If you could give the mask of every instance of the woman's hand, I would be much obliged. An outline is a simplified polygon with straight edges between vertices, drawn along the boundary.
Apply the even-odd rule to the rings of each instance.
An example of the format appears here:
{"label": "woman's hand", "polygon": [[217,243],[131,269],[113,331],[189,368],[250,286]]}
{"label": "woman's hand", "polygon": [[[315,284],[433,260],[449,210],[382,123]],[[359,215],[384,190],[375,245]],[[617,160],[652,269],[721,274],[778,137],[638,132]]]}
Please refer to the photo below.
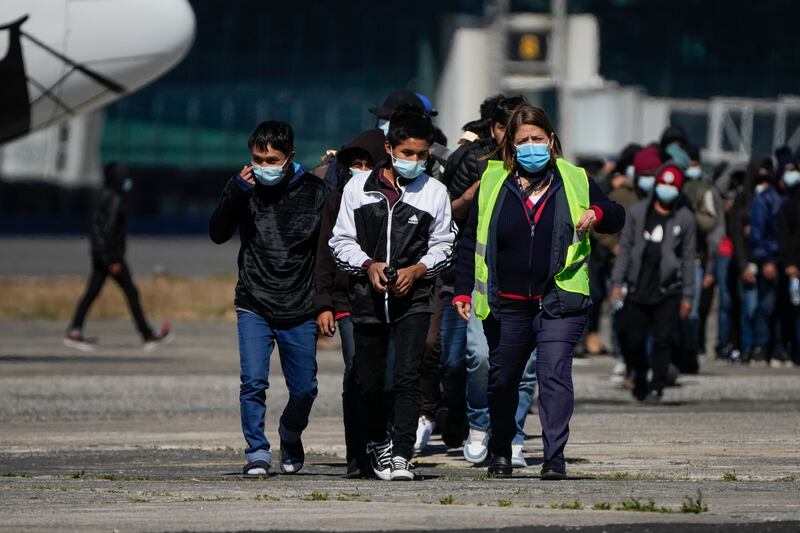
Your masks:
{"label": "woman's hand", "polygon": [[467,302],[459,301],[453,302],[453,304],[458,314],[463,320],[468,321],[470,316],[471,310],[471,303]]}
{"label": "woman's hand", "polygon": [[584,233],[594,227],[597,223],[597,217],[595,211],[592,209],[587,209],[581,216],[575,228],[577,232]]}

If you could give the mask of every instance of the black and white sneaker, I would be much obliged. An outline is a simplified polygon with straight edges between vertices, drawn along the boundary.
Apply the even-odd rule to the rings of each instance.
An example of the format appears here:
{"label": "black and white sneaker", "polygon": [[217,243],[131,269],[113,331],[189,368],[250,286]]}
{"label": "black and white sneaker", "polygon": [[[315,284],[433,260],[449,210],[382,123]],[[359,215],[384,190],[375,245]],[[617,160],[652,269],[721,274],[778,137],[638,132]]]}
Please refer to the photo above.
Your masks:
{"label": "black and white sneaker", "polygon": [[294,474],[300,471],[304,464],[304,449],[300,438],[297,442],[291,443],[281,440],[280,448],[281,456],[281,461],[280,466],[283,473],[290,474]]}
{"label": "black and white sneaker", "polygon": [[63,341],[64,345],[71,348],[87,352],[95,351],[97,342],[97,339],[88,338],[84,337],[80,329],[69,329]]}
{"label": "black and white sneaker", "polygon": [[246,464],[243,469],[243,474],[246,476],[264,476],[268,475],[270,467],[269,463],[263,460],[255,460]]}
{"label": "black and white sneaker", "polygon": [[412,466],[409,460],[399,456],[394,456],[391,461],[391,470],[390,479],[393,481],[412,480],[414,479],[414,475],[412,471]]}
{"label": "black and white sneaker", "polygon": [[370,465],[376,477],[382,480],[390,480],[392,469],[392,441],[389,439],[383,443],[377,443],[371,442],[367,444],[367,452],[369,459]]}

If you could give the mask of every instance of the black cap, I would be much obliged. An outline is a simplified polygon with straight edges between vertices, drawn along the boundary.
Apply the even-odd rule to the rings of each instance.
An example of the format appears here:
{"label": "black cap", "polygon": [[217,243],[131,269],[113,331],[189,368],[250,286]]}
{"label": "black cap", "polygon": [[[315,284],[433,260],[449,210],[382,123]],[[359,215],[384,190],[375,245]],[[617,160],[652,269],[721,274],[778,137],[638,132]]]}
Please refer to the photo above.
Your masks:
{"label": "black cap", "polygon": [[410,91],[394,91],[389,95],[381,106],[372,107],[368,110],[380,119],[388,120],[396,112],[401,110],[417,112],[423,115],[426,111],[424,104],[416,94]]}

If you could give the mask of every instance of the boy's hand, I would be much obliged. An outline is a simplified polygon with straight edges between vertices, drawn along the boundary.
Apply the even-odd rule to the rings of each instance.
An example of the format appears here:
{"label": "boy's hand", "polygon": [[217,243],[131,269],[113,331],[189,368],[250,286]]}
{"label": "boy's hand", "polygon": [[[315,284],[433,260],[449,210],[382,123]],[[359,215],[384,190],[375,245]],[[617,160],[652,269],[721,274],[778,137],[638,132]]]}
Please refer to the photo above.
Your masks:
{"label": "boy's hand", "polygon": [[420,263],[412,266],[400,269],[397,271],[398,275],[397,281],[392,288],[393,291],[396,296],[405,296],[411,288],[416,280],[424,276],[427,271],[427,267],[423,264]]}
{"label": "boy's hand", "polygon": [[328,310],[329,311],[324,311],[317,316],[316,323],[319,333],[327,337],[333,337],[336,329],[335,322],[335,318],[333,312]]}
{"label": "boy's hand", "polygon": [[240,178],[245,181],[249,184],[255,186],[255,180],[253,176],[252,167],[251,165],[245,165],[239,174]]}
{"label": "boy's hand", "polygon": [[115,276],[119,274],[121,274],[120,273],[122,269],[121,263],[117,262],[116,262],[109,264],[109,270],[110,274]]}
{"label": "boy's hand", "polygon": [[376,291],[383,293],[387,293],[387,288],[384,284],[387,280],[383,272],[383,270],[389,265],[387,263],[379,262],[375,262],[368,267],[367,274],[368,278]]}

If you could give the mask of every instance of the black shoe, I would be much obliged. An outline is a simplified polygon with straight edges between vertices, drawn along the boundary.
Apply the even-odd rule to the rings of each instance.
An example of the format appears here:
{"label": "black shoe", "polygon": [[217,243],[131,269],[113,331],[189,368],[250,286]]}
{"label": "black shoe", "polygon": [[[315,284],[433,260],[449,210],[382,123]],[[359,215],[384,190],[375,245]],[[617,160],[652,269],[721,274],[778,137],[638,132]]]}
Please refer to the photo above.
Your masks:
{"label": "black shoe", "polygon": [[657,405],[661,403],[663,396],[663,390],[653,389],[646,396],[646,397],[641,400],[643,404],[653,405]]}
{"label": "black shoe", "polygon": [[751,352],[750,363],[755,365],[762,364],[766,363],[766,356],[765,351],[763,347],[758,346],[754,348]]}
{"label": "black shoe", "polygon": [[347,464],[347,473],[343,476],[348,479],[359,479],[367,477],[367,472],[369,472],[369,465],[367,462],[366,458],[358,458],[356,459],[351,459]]}
{"label": "black shoe", "polygon": [[540,477],[543,480],[563,480],[567,479],[565,464],[559,461],[551,460],[543,464]]}
{"label": "black shoe", "polygon": [[367,444],[367,453],[372,471],[377,478],[383,480],[387,481],[391,479],[392,460],[392,441],[389,439],[383,443],[373,443],[371,442]]}
{"label": "black shoe", "polygon": [[294,474],[300,471],[304,464],[304,451],[301,438],[292,444],[281,439],[280,449],[281,455],[281,461],[280,466],[283,473],[290,474]]}
{"label": "black shoe", "polygon": [[511,478],[513,469],[510,459],[503,456],[493,455],[487,471],[489,477],[498,478]]}

